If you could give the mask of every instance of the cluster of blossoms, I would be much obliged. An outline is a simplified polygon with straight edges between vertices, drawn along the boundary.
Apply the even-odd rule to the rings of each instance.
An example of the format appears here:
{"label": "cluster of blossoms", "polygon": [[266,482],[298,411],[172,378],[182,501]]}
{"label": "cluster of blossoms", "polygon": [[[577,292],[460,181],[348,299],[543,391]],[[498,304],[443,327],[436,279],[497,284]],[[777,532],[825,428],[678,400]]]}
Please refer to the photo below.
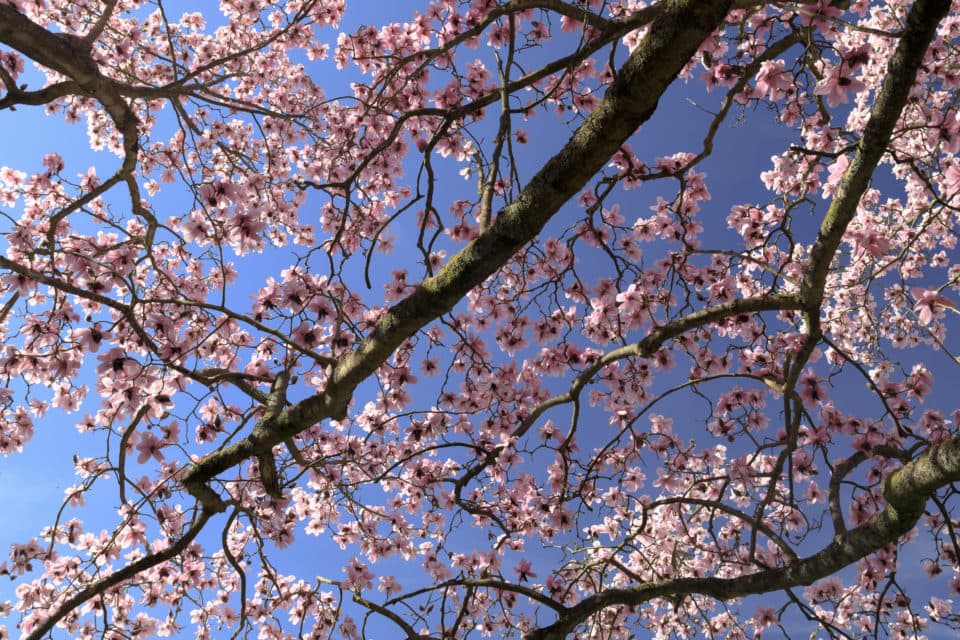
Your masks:
{"label": "cluster of blossoms", "polygon": [[[0,264],[0,453],[33,456],[30,440],[72,414],[82,443],[97,441],[100,454],[72,456],[76,481],[35,539],[14,542],[0,572],[16,580],[9,602],[0,590],[0,615],[27,637],[140,638],[256,633],[259,638],[413,636],[634,637],[756,637],[803,620],[828,634],[920,636],[932,627],[959,628],[960,559],[955,490],[960,412],[934,390],[934,374],[955,365],[947,335],[960,294],[956,209],[960,193],[960,8],[943,1],[683,2],[432,0],[401,22],[355,26],[343,0],[221,0],[218,12],[175,14],[160,0],[0,1],[0,110],[42,107],[51,119],[83,124],[98,166],[51,149],[37,166],[0,167],[5,244]],[[656,108],[687,91],[708,108],[696,145],[649,155],[646,135],[665,122]],[[726,150],[724,132],[737,117],[786,147],[763,147],[757,188],[726,188],[710,177],[757,150]],[[900,543],[914,539],[937,597],[911,598],[900,576]],[[759,606],[737,597],[788,589],[781,607]],[[929,505],[903,507],[911,488]],[[931,471],[931,451],[948,461]],[[665,46],[659,29],[678,29]]]}

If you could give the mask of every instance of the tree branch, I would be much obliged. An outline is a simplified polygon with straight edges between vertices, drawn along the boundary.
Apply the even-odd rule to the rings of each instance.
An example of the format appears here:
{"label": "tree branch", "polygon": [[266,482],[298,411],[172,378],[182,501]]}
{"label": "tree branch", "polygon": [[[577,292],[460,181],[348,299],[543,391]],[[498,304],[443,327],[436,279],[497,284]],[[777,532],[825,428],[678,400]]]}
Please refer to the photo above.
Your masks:
{"label": "tree branch", "polygon": [[104,593],[108,589],[121,583],[144,571],[174,558],[184,551],[200,532],[214,513],[204,508],[191,528],[174,544],[161,551],[149,554],[102,579],[91,584],[60,604],[49,616],[26,636],[23,640],[38,640],[52,629],[66,615],[92,598]]}
{"label": "tree branch", "polygon": [[960,481],[960,435],[929,448],[920,456],[889,476],[884,483],[883,493],[889,505],[858,527],[836,537],[834,541],[817,553],[787,566],[733,578],[684,578],[646,583],[623,589],[607,589],[565,610],[555,623],[528,634],[524,640],[562,640],[579,624],[606,607],[639,605],[656,598],[667,597],[673,598],[698,594],[723,600],[810,584],[830,575],[897,540],[912,529],[922,514],[926,501],[932,497],[937,489],[951,482]]}
{"label": "tree branch", "polygon": [[280,413],[267,433],[253,434],[229,448],[211,454],[190,468],[183,479],[193,493],[217,474],[325,418],[343,419],[355,388],[388,358],[395,348],[433,320],[450,311],[465,294],[498,270],[515,252],[534,238],[562,205],[569,201],[643,123],[651,117],[661,96],[705,39],[721,25],[732,0],[682,0],[669,3],[653,22],[646,37],[625,62],[604,97],[561,150],[544,165],[513,202],[500,211],[492,225],[453,257],[433,276],[418,284],[412,294],[385,312],[374,330],[332,369],[325,392],[306,399]]}
{"label": "tree branch", "polygon": [[847,227],[855,215],[860,199],[868,187],[874,171],[886,150],[896,124],[905,105],[926,51],[936,31],[937,26],[950,9],[950,0],[918,0],[912,6],[895,52],[889,63],[886,78],[876,96],[870,116],[854,155],[838,186],[833,200],[821,225],[818,236],[810,252],[810,260],[805,270],[800,295],[805,307],[818,315],[828,271]]}

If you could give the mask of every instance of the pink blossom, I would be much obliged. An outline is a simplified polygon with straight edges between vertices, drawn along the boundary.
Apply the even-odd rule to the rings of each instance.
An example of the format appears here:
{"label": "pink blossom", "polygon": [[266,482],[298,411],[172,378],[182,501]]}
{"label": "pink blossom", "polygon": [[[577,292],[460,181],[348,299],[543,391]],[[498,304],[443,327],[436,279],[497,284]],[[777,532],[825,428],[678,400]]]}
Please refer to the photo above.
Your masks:
{"label": "pink blossom", "polygon": [[347,576],[343,583],[346,588],[356,591],[362,591],[372,587],[372,580],[374,576],[369,570],[366,564],[354,556],[350,561],[343,569]]}
{"label": "pink blossom", "polygon": [[777,623],[778,619],[777,610],[763,606],[759,606],[756,613],[752,619],[753,624],[758,631],[764,630]]}
{"label": "pink blossom", "polygon": [[526,559],[520,559],[517,566],[513,571],[518,574],[520,583],[536,577],[538,575],[532,571],[532,563]]}
{"label": "pink blossom", "polygon": [[955,302],[933,290],[924,289],[920,287],[913,287],[910,292],[916,301],[913,308],[917,315],[918,319],[922,325],[929,325],[934,319],[943,317],[943,307],[954,309],[958,308]]}
{"label": "pink blossom", "polygon": [[758,94],[769,97],[772,100],[777,100],[784,96],[793,86],[793,81],[789,73],[785,71],[785,63],[782,59],[764,61],[760,66],[760,70],[756,78],[756,89]]}
{"label": "pink blossom", "polygon": [[803,4],[799,12],[801,24],[805,26],[813,26],[819,29],[824,30],[829,27],[829,18],[839,17],[844,12],[838,8],[833,6],[833,0],[816,0],[816,4]]}
{"label": "pink blossom", "polygon": [[136,447],[139,452],[137,459],[138,464],[144,464],[148,459],[153,458],[158,462],[162,462],[164,457],[161,451],[163,444],[151,431],[141,433],[140,439]]}
{"label": "pink blossom", "polygon": [[866,89],[866,85],[861,81],[852,77],[852,70],[842,62],[831,67],[824,76],[817,84],[814,90],[815,95],[826,96],[827,102],[830,107],[835,107],[842,103],[848,103],[848,92],[858,93]]}
{"label": "pink blossom", "polygon": [[[949,454],[960,441],[950,383],[955,324],[944,321],[960,290],[960,74],[954,54],[960,15],[943,0],[737,2],[722,15],[708,2],[423,0],[360,14],[340,33],[346,0],[224,0],[184,12],[159,11],[161,3],[0,0],[0,113],[13,144],[0,145],[0,216],[6,222],[0,290],[0,455],[23,458],[0,472],[13,504],[34,496],[17,485],[63,459],[78,480],[46,508],[13,510],[36,539],[10,541],[0,572],[18,578],[0,612],[25,635],[91,638],[338,637],[361,640],[386,625],[423,637],[534,637],[556,631],[621,640],[636,635],[747,639],[797,625],[841,636],[934,634],[958,621],[948,591],[960,588],[952,541],[958,509]],[[899,484],[915,490],[920,521],[897,523]],[[784,595],[794,577],[823,571],[822,559],[840,560],[835,575]],[[771,589],[725,602],[716,581]],[[656,602],[632,606],[627,596],[654,584]],[[896,562],[918,557],[926,574],[899,570]],[[90,155],[68,146],[85,129]],[[858,561],[830,553],[856,542]]]}

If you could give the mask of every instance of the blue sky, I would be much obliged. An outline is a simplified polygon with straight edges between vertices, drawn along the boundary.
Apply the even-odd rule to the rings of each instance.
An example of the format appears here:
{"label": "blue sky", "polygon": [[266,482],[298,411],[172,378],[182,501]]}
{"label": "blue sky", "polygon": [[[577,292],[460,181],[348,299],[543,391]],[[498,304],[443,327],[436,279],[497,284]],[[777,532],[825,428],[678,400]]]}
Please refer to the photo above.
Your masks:
{"label": "blue sky", "polygon": [[[72,423],[88,408],[68,417],[56,414],[40,423],[24,455],[0,459],[0,502],[10,507],[15,517],[0,521],[0,547],[10,542],[22,542],[51,521],[65,488],[75,483],[71,462],[72,454],[91,455],[98,453],[94,439],[78,437]],[[751,198],[764,203],[770,198],[758,179],[759,173],[770,168],[770,155],[782,151],[788,138],[775,123],[772,111],[748,108],[740,125],[733,116],[721,128],[715,144],[718,151],[697,169],[707,173],[712,197],[700,217],[713,223],[709,239],[719,245],[735,236],[723,223],[731,205]],[[110,153],[88,151],[84,124],[65,126],[58,117],[45,117],[40,109],[20,108],[15,113],[3,112],[3,144],[0,148],[0,166],[6,165],[29,172],[40,166],[40,159],[50,151],[57,150],[66,158],[67,175],[84,172],[88,164],[97,164],[99,176],[108,175],[118,161]],[[682,151],[698,151],[709,114],[689,101],[690,96],[706,109],[715,108],[721,93],[706,94],[681,81],[662,99],[656,116],[642,128],[632,145],[642,159],[652,162],[656,157]],[[540,159],[546,158],[562,144],[569,129],[558,126],[550,115],[539,115],[522,126],[530,131],[531,143],[522,149],[521,166],[530,175]],[[351,553],[329,560],[340,552],[333,544],[300,534],[290,551],[280,555],[282,565],[292,568],[331,561],[342,565]],[[349,31],[368,22],[405,17],[422,3],[405,1],[385,4],[371,1],[350,3],[342,30]],[[374,283],[371,298],[379,294],[381,284],[389,280],[393,262],[414,259],[404,254],[402,224],[397,239],[399,256],[374,256]],[[270,251],[263,255],[243,258],[250,273],[277,273],[288,264],[284,251]],[[441,189],[441,203],[476,188],[473,180],[466,182],[456,176],[457,167],[453,162],[436,160],[450,176]],[[672,415],[677,422],[701,422],[705,409],[679,400],[666,402],[658,412]],[[634,207],[638,215],[647,215],[660,186],[646,186],[623,196],[622,208]],[[316,65],[331,95],[344,93],[352,72],[334,73],[331,62]],[[110,524],[117,500],[103,492],[101,504],[91,504],[84,517],[92,523],[102,517]],[[177,189],[166,189],[158,203],[168,215],[180,215]],[[241,308],[258,282],[242,280],[229,295]],[[573,217],[572,209],[558,213],[550,228],[560,228]],[[13,584],[0,582],[0,600],[11,597]],[[954,381],[940,378],[937,384],[938,394],[949,389]],[[817,221],[811,218],[809,228],[798,230],[811,238]],[[219,534],[216,524],[205,538],[210,542]],[[564,411],[557,411],[555,419],[560,423],[568,419]],[[545,566],[552,554],[547,553],[536,559]],[[191,207],[188,195],[182,194],[184,206]],[[339,569],[324,569],[328,575],[338,575]],[[474,541],[468,536],[462,542],[466,547]],[[910,558],[922,553],[911,548]],[[315,206],[316,199],[310,199],[307,206]],[[367,401],[360,394],[357,405]],[[558,388],[565,386],[566,380],[559,380]],[[877,413],[874,406],[865,413]],[[592,265],[582,265],[588,273]]]}

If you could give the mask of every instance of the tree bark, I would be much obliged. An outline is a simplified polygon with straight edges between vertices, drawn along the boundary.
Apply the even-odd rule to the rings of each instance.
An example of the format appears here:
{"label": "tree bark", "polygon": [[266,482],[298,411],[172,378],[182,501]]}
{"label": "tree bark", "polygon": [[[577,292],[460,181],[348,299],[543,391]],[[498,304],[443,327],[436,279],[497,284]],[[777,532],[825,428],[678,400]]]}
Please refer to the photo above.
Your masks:
{"label": "tree bark", "polygon": [[630,588],[608,589],[585,599],[561,613],[555,623],[528,634],[524,640],[563,640],[579,624],[606,607],[640,605],[656,598],[678,598],[691,595],[702,595],[724,600],[810,584],[837,572],[889,544],[894,543],[913,528],[923,512],[924,505],[940,487],[960,480],[960,435],[929,448],[920,456],[889,476],[884,483],[884,493],[888,506],[857,527],[839,535],[819,552],[787,566],[729,579],[713,578],[683,578],[640,584]]}
{"label": "tree bark", "polygon": [[627,59],[602,100],[556,156],[550,158],[514,201],[498,213],[492,225],[447,262],[436,274],[420,283],[413,292],[385,313],[373,331],[332,370],[325,393],[309,397],[277,415],[269,429],[262,429],[227,449],[214,453],[195,464],[183,478],[190,492],[210,508],[216,507],[203,487],[214,476],[326,418],[343,419],[355,388],[378,368],[400,344],[428,324],[451,310],[472,288],[480,284],[541,231],[551,217],[587,183],[655,111],[659,99],[706,38],[721,26],[732,0],[672,0],[649,26],[647,35]]}

